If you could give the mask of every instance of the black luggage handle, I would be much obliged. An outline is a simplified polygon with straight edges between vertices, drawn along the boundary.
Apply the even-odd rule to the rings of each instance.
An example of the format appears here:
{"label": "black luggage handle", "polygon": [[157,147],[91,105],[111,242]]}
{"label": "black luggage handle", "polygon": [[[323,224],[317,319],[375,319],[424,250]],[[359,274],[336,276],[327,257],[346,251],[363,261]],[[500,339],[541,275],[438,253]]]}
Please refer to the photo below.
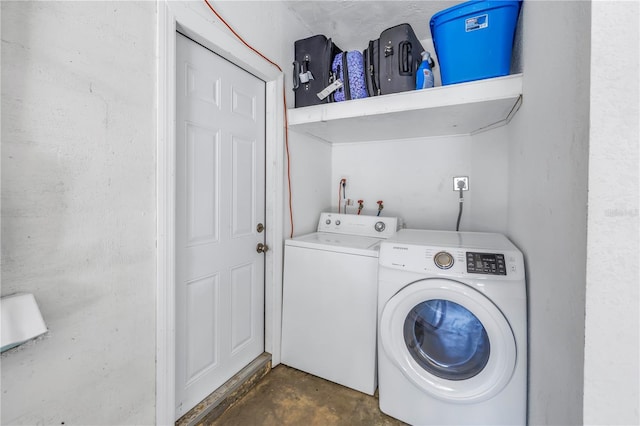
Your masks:
{"label": "black luggage handle", "polygon": [[411,42],[407,41],[400,42],[400,49],[401,53],[399,56],[399,75],[412,75],[413,71],[412,67],[414,62],[413,58]]}
{"label": "black luggage handle", "polygon": [[294,91],[298,89],[300,85],[300,79],[299,74],[300,76],[301,67],[300,63],[298,61],[294,61],[293,64],[293,89]]}

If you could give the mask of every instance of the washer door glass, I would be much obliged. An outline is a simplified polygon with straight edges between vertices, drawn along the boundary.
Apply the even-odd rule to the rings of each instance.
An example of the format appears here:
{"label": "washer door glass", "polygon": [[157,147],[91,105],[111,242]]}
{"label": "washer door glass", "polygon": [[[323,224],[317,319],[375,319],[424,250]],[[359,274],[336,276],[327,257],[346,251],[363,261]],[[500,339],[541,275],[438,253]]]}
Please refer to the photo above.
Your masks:
{"label": "washer door glass", "polygon": [[490,342],[486,331],[482,324],[474,314],[462,306],[449,300],[437,299],[423,302],[414,307],[408,314],[404,323],[404,339],[410,354],[419,365],[430,373],[442,378],[450,380],[466,380],[480,373],[488,362],[490,354]]}

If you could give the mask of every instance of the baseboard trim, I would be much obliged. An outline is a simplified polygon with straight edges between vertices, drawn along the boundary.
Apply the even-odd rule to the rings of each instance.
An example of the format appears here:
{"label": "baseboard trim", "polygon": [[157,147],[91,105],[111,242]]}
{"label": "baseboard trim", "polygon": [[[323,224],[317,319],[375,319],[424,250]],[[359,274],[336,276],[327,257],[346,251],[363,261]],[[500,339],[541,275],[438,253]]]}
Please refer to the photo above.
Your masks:
{"label": "baseboard trim", "polygon": [[242,370],[235,375],[219,388],[208,396],[188,412],[175,422],[176,426],[198,426],[213,421],[221,415],[229,408],[245,395],[271,370],[271,354],[264,352]]}

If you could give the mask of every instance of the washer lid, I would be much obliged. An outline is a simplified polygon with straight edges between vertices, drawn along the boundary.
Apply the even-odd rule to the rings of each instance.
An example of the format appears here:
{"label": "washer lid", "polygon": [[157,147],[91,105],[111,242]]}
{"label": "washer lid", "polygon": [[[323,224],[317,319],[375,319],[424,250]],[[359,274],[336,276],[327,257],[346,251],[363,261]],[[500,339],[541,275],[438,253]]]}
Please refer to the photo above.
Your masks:
{"label": "washer lid", "polygon": [[284,245],[290,246],[338,252],[352,254],[356,254],[377,257],[379,249],[380,238],[365,237],[345,234],[339,234],[319,232],[309,234],[286,240]]}
{"label": "washer lid", "polygon": [[515,337],[507,320],[495,304],[480,292],[460,282],[439,278],[432,278],[414,282],[401,290],[388,301],[381,312],[379,337],[382,347],[389,358],[415,386],[435,397],[448,402],[469,403],[489,399],[503,389],[509,382],[514,372],[517,358]]}

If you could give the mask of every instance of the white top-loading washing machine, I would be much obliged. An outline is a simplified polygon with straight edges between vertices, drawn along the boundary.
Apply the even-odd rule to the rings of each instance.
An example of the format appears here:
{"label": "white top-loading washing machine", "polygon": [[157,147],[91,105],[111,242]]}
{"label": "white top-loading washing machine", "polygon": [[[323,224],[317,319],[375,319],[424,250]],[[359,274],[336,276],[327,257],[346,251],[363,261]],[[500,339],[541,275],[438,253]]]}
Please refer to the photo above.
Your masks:
{"label": "white top-loading washing machine", "polygon": [[398,224],[397,218],[329,213],[322,213],[318,225],[317,232],[290,239],[285,241],[282,330],[282,363],[295,368],[365,393],[373,395],[377,386],[376,365],[377,281],[379,242],[395,234]]}
{"label": "white top-loading washing machine", "polygon": [[378,344],[379,404],[383,412],[413,425],[463,425],[495,424],[526,425],[527,371],[527,307],[523,255],[507,238],[500,234],[417,230],[402,230],[381,244],[379,260],[379,335]]}

